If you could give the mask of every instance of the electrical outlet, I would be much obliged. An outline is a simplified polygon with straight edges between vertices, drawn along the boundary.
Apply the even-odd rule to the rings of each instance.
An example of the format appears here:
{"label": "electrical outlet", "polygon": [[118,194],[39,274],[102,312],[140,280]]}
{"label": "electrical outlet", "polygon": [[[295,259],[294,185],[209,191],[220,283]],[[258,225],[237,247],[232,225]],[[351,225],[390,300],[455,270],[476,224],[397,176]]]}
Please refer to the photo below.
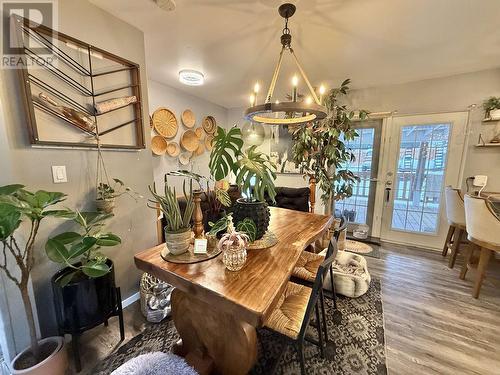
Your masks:
{"label": "electrical outlet", "polygon": [[52,170],[53,182],[56,183],[64,183],[68,182],[67,177],[66,171],[66,167],[64,166],[52,166]]}

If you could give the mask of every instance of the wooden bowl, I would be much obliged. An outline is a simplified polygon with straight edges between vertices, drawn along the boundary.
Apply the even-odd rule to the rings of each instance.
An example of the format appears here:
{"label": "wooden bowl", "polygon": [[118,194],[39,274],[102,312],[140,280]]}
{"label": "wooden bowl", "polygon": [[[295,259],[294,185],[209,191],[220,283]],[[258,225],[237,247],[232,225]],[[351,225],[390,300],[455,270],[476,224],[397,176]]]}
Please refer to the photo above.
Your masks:
{"label": "wooden bowl", "polygon": [[158,108],[153,114],[152,119],[153,117],[153,126],[157,133],[166,138],[173,138],[177,134],[178,126],[177,120],[173,112],[166,108]]}
{"label": "wooden bowl", "polygon": [[175,157],[179,156],[181,149],[178,143],[174,142],[169,142],[166,151],[166,153],[168,156]]}
{"label": "wooden bowl", "polygon": [[209,134],[215,134],[215,133],[217,129],[217,124],[215,118],[212,116],[206,116],[203,120],[202,122],[202,126],[206,133]]}
{"label": "wooden bowl", "polygon": [[207,150],[210,151],[213,149],[213,142],[214,136],[210,134],[206,136],[204,143]]}
{"label": "wooden bowl", "polygon": [[199,140],[196,134],[193,130],[186,130],[181,137],[180,142],[180,144],[186,151],[193,152],[198,148]]}
{"label": "wooden bowl", "polygon": [[183,165],[187,165],[191,162],[190,161],[192,154],[191,152],[181,152],[178,158],[180,164]]}
{"label": "wooden bowl", "polygon": [[205,134],[204,130],[202,129],[204,128],[199,127],[194,130],[196,135],[200,141],[201,140],[204,138]]}
{"label": "wooden bowl", "polygon": [[187,109],[182,113],[181,117],[182,123],[188,128],[192,128],[195,124],[195,116],[192,110],[191,109]]}
{"label": "wooden bowl", "polygon": [[151,149],[154,154],[160,156],[160,155],[164,155],[166,151],[168,146],[168,142],[161,136],[154,136],[151,141]]}

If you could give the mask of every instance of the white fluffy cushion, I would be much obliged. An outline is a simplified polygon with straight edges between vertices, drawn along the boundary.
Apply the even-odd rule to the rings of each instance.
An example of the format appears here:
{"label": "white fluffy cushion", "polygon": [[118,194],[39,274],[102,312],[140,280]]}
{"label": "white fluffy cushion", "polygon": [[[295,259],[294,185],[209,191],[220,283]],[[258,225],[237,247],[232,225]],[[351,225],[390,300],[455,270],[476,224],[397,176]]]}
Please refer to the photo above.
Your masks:
{"label": "white fluffy cushion", "polygon": [[154,352],[140,355],[128,361],[112,372],[111,375],[197,375],[196,371],[186,363],[184,359],[173,354],[170,353]]}
{"label": "white fluffy cushion", "polygon": [[[370,274],[369,274],[366,260],[363,256],[345,251],[339,251],[332,265],[334,274],[334,280],[336,292],[338,294],[353,298],[358,297],[366,293],[369,287],[371,280]],[[324,289],[331,290],[330,274],[328,271],[324,284]],[[326,253],[326,249],[320,254],[325,255]]]}

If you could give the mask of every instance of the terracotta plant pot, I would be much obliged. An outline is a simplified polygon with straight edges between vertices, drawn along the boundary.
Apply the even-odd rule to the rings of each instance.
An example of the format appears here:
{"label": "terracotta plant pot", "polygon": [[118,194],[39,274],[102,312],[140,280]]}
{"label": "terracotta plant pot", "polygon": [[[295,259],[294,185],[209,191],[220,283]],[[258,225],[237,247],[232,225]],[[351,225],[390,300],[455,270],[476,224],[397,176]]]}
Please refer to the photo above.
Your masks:
{"label": "terracotta plant pot", "polygon": [[189,228],[184,231],[179,233],[172,233],[165,230],[165,239],[166,245],[172,255],[179,255],[184,253],[188,251],[190,245],[192,234],[191,229]]}
{"label": "terracotta plant pot", "polygon": [[49,337],[39,341],[40,346],[49,345],[53,344],[54,348],[51,354],[46,359],[34,366],[26,369],[17,369],[19,366],[20,360],[30,349],[28,348],[17,355],[11,362],[11,370],[13,375],[64,375],[68,366],[68,362],[66,349],[64,345],[64,337]]}
{"label": "terracotta plant pot", "polygon": [[98,212],[105,213],[109,214],[114,212],[113,211],[115,206],[115,198],[109,198],[111,199],[106,199],[100,200],[102,199],[96,199],[96,207]]}

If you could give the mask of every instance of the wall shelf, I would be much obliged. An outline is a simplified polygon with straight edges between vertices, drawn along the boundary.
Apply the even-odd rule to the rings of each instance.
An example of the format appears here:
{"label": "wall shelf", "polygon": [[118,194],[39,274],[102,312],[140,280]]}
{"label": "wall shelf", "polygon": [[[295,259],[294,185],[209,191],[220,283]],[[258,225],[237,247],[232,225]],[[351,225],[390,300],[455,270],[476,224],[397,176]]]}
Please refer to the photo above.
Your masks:
{"label": "wall shelf", "polygon": [[500,119],[496,119],[486,118],[482,120],[483,123],[496,122],[500,121]]}
{"label": "wall shelf", "polygon": [[479,143],[481,144],[476,144],[475,147],[500,147],[500,143]]}

